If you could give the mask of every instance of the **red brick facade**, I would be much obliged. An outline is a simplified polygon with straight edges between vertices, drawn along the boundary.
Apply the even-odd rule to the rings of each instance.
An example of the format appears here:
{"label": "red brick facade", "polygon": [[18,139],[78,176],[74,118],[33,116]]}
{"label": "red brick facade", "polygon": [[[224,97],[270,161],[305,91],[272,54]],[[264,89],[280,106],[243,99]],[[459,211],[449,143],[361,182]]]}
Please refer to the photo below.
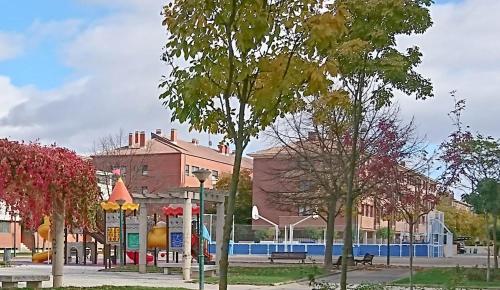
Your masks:
{"label": "red brick facade", "polygon": [[[283,227],[293,224],[305,218],[309,213],[305,215],[301,214],[301,204],[284,205],[278,205],[273,201],[272,192],[296,192],[299,185],[295,184],[286,178],[286,173],[294,170],[295,162],[289,158],[281,157],[280,151],[280,147],[274,147],[251,154],[253,158],[253,190],[252,194],[253,204],[258,207],[260,215]],[[375,233],[380,228],[386,227],[371,199],[365,199],[359,205],[357,217],[354,220],[354,225],[359,227],[360,237],[361,241],[368,243],[376,242],[377,240]],[[300,227],[326,228],[326,222],[320,218],[316,219],[311,218],[300,223]],[[345,225],[344,217],[340,215],[335,219],[335,232],[343,232]],[[396,232],[408,233],[408,224],[404,222],[396,222],[395,228]],[[417,227],[416,232],[422,234],[426,233],[426,217],[422,217],[421,222]],[[268,223],[262,220],[254,220],[252,225],[259,226],[265,225],[269,227]]]}
{"label": "red brick facade", "polygon": [[[106,153],[98,154],[92,157],[97,170],[110,172],[116,168],[121,168],[124,180],[130,192],[161,192],[171,188],[199,186],[199,182],[192,173],[194,170],[204,168],[212,171],[212,182],[206,182],[206,186],[211,188],[219,175],[232,173],[234,156],[230,154],[228,146],[220,145],[218,149],[200,145],[196,139],[185,141],[179,138],[177,130],[172,130],[168,137],[161,134],[161,130],[157,130],[155,133],[151,133],[151,137],[148,141],[143,131],[129,134],[129,145]],[[252,161],[245,157],[242,163],[242,168],[252,169]]]}

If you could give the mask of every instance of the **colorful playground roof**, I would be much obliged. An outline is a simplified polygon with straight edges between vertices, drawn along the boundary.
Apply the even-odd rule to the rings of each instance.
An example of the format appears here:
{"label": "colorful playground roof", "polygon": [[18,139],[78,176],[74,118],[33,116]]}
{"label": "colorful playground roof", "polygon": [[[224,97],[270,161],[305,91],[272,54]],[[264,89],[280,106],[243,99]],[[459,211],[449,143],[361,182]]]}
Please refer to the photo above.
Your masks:
{"label": "colorful playground roof", "polygon": [[117,182],[116,182],[111,195],[107,202],[102,202],[101,207],[105,210],[118,210],[120,207],[117,202],[121,200],[125,202],[123,204],[121,209],[128,210],[138,210],[139,205],[133,203],[133,199],[126,187],[122,179],[118,178]]}
{"label": "colorful playground roof", "polygon": [[128,191],[123,181],[120,176],[117,181],[108,200],[108,202],[116,202],[119,200],[123,200],[126,202],[132,203],[133,201],[132,197]]}
{"label": "colorful playground roof", "polygon": [[[167,207],[163,207],[162,210],[165,215],[170,216],[176,216],[183,215],[183,207],[178,205],[170,205]],[[193,205],[192,208],[192,215],[199,215],[200,213],[200,207],[197,205]]]}

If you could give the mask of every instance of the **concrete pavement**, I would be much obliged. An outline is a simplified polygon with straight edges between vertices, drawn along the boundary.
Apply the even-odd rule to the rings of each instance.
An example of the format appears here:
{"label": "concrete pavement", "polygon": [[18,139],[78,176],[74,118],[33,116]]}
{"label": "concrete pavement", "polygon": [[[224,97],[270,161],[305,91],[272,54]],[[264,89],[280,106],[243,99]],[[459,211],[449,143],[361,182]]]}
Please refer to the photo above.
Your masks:
{"label": "concrete pavement", "polygon": [[[156,273],[141,274],[133,272],[105,272],[97,271],[103,267],[87,266],[73,266],[69,265],[64,267],[64,286],[91,287],[107,285],[122,286],[138,286],[161,287],[181,287],[189,289],[197,289],[198,285],[194,283],[184,282],[178,275],[168,275]],[[348,275],[348,280],[350,284],[357,284],[365,282],[376,283],[384,283],[404,276],[408,273],[406,269],[390,269],[365,270],[351,271]],[[51,265],[21,265],[12,267],[0,268],[0,275],[5,274],[39,274],[50,275],[51,271]],[[286,284],[277,286],[230,285],[228,289],[241,290],[300,290],[311,289],[308,282],[303,282]],[[333,283],[338,283],[339,274],[322,278],[318,280]],[[206,284],[205,289],[210,290],[214,290],[218,289],[218,285]],[[43,287],[51,287],[51,280],[43,283]]]}
{"label": "concrete pavement", "polygon": [[[126,286],[175,287],[181,287],[189,289],[197,289],[197,284],[183,282],[180,276],[155,273],[143,274],[131,272],[101,272],[102,266],[84,266],[66,265],[64,269],[64,286],[101,286],[105,285]],[[364,269],[359,269],[348,273],[348,284],[375,283],[385,283],[408,276],[408,269],[404,267],[386,268],[368,266]],[[486,266],[486,257],[476,256],[457,256],[459,257],[433,259],[423,258],[415,258],[415,265],[419,267],[452,267],[458,264],[462,266]],[[51,275],[51,265],[27,265],[16,265],[12,267],[0,268],[0,274],[24,274],[29,273]],[[271,264],[266,256],[245,256],[230,256],[231,265],[252,266],[262,266],[279,267],[283,265],[279,263]],[[311,289],[307,282],[285,284],[280,286],[265,286],[231,285],[228,289],[241,290],[302,290]],[[408,258],[393,257],[390,261],[392,265],[408,266]],[[328,276],[317,280],[332,283],[339,283],[339,274]],[[385,264],[385,257],[375,257],[374,264]],[[307,262],[321,264],[323,261],[322,257],[315,257]],[[206,284],[206,290],[213,290],[218,289],[217,285]],[[52,282],[44,282],[43,287],[50,287]],[[297,264],[295,260],[289,262]]]}

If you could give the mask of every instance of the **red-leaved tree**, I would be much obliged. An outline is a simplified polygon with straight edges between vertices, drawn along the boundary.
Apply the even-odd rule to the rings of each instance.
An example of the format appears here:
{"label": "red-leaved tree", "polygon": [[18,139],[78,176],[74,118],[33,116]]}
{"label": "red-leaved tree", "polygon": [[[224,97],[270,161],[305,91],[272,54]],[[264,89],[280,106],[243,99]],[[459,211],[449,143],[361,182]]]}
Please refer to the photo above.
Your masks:
{"label": "red-leaved tree", "polygon": [[95,175],[95,171],[91,163],[84,160],[68,149],[52,146],[44,146],[34,143],[25,143],[0,139],[0,197],[11,211],[19,213],[25,226],[32,229],[36,228],[45,215],[52,217],[52,261],[53,287],[62,287],[62,281],[64,258],[64,226],[92,227],[94,214],[99,196]]}

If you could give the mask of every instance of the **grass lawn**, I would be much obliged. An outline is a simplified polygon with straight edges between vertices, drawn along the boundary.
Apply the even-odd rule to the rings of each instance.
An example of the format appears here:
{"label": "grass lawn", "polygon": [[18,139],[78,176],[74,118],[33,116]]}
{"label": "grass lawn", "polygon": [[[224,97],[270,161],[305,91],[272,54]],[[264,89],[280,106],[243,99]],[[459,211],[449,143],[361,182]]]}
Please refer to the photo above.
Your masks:
{"label": "grass lawn", "polygon": [[[100,271],[107,272],[138,272],[138,265],[129,265],[121,266],[117,265],[114,267],[100,270]],[[146,270],[148,274],[149,273],[163,273],[163,269],[155,266],[147,266]],[[113,289],[115,288],[111,288],[109,289]]]}
{"label": "grass lawn", "polygon": [[[320,267],[314,266],[307,266],[303,265],[297,266],[285,266],[279,267],[229,267],[228,284],[261,285],[271,285],[276,283],[287,282],[305,278],[309,278],[314,275],[320,275],[326,273],[326,270]],[[218,277],[206,277],[206,283],[218,283]]]}
{"label": "grass lawn", "polygon": [[[419,285],[426,286],[424,285],[445,286],[456,286],[479,287],[487,287],[496,289],[500,289],[500,269],[495,270],[491,268],[491,281],[487,283],[486,280],[486,269],[472,268],[461,268],[458,267],[454,268],[438,268],[424,269],[414,273],[413,281],[414,285]],[[409,284],[409,277],[395,281],[394,284],[399,285],[403,284],[404,285]]]}

